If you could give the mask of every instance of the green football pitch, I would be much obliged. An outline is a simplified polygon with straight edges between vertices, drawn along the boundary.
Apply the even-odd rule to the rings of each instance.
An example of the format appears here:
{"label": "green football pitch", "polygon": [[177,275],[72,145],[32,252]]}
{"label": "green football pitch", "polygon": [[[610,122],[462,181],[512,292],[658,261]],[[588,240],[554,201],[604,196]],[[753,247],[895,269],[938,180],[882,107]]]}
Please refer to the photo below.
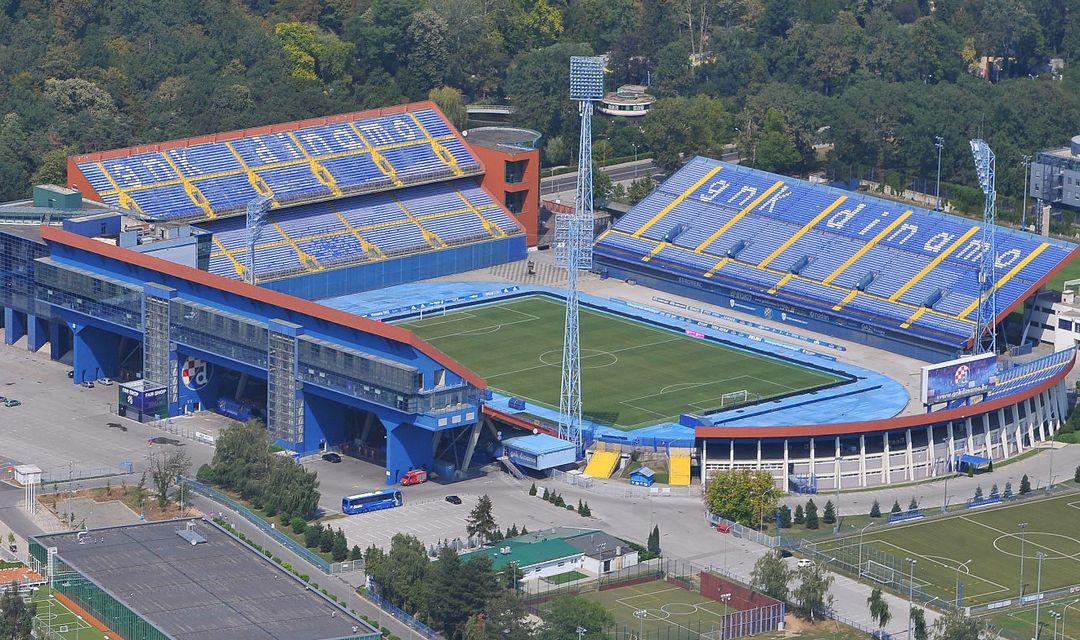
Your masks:
{"label": "green football pitch", "polygon": [[95,628],[84,619],[69,609],[57,599],[50,597],[49,587],[40,587],[32,593],[30,600],[38,606],[35,618],[35,626],[40,636],[49,640],[107,640],[120,637],[111,633],[106,634]]}
{"label": "green football pitch", "polygon": [[[599,603],[614,616],[617,627],[615,637],[624,637],[641,634],[643,639],[695,640],[702,638],[719,637],[718,628],[721,618],[729,612],[726,605],[663,580],[600,591],[592,591],[579,594],[583,598]],[[644,611],[644,619],[635,618],[635,612]]]}
{"label": "green football pitch", "polygon": [[[626,429],[677,419],[682,412],[700,413],[726,407],[745,390],[747,399],[753,401],[823,387],[844,379],[834,374],[605,313],[583,308],[580,315],[584,415],[595,421]],[[498,391],[556,409],[559,402],[565,303],[543,296],[530,296],[411,319],[400,323],[486,379]]]}
{"label": "green football pitch", "polygon": [[[908,571],[907,557],[915,560],[914,584],[930,594],[954,602],[958,579],[961,584],[964,606],[989,603],[1018,596],[1022,581],[1024,593],[1035,593],[1039,579],[1038,554],[1044,554],[1041,570],[1041,589],[1048,590],[1080,584],[1080,492],[1064,496],[1016,502],[999,507],[978,509],[943,518],[898,525],[876,532],[867,532],[863,537],[864,547],[860,555],[858,535],[816,544],[818,551],[850,562],[861,557],[863,581],[899,584],[903,579],[898,573]],[[872,549],[892,555],[893,563],[878,563]],[[1025,529],[1020,528],[1019,523],[1028,523]]]}

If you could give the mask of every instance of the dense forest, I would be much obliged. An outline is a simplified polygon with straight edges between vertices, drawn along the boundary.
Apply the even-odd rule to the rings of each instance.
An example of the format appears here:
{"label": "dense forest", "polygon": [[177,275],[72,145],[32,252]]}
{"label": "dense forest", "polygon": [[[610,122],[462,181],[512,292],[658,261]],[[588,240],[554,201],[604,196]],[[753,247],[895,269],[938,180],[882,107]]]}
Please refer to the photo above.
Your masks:
{"label": "dense forest", "polygon": [[[872,176],[896,185],[935,175],[934,135],[944,136],[943,180],[973,186],[968,138],[985,136],[998,154],[999,192],[1019,195],[1023,178],[1022,156],[1048,146],[1064,146],[1080,129],[1080,11],[1076,0],[153,0],[0,0],[0,198],[25,197],[31,182],[62,181],[65,155],[433,97],[462,125],[464,102],[508,101],[517,107],[516,122],[545,133],[545,163],[568,163],[576,142],[572,107],[565,96],[568,55],[609,53],[609,89],[626,82],[649,84],[661,101],[641,123],[627,124],[596,119],[597,158],[650,154],[663,166],[674,167],[689,153],[718,154],[725,143],[737,142],[750,164],[784,172],[824,169],[833,177]],[[1061,73],[1047,67],[1055,57],[1065,61]]]}

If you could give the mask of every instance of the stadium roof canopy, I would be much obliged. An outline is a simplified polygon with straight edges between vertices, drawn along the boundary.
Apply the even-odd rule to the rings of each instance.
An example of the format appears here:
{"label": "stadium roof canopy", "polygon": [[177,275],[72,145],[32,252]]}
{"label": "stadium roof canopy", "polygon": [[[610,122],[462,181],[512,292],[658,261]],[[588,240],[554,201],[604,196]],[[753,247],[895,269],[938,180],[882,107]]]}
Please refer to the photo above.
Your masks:
{"label": "stadium roof canopy", "polygon": [[367,636],[377,632],[281,568],[209,522],[195,520],[194,531],[206,541],[197,545],[180,535],[188,521],[175,520],[94,530],[84,537],[75,532],[40,536],[35,539],[44,547],[56,547],[59,560],[172,639],[179,640],[203,640],[228,638],[236,640],[326,640]]}
{"label": "stadium roof canopy", "polygon": [[383,109],[344,114],[68,157],[68,185],[89,196],[153,221],[200,221],[242,213],[247,203],[261,195],[273,197],[273,207],[303,204],[481,174],[484,170],[463,139],[432,102],[422,102]]}
{"label": "stadium roof canopy", "polygon": [[[723,286],[782,309],[797,309],[851,326],[863,326],[959,348],[973,339],[979,295],[979,266],[985,250],[979,221],[697,156],[622,217],[596,243],[597,257],[631,268],[696,281],[698,287]],[[1079,253],[1075,244],[999,226],[995,262],[996,317],[999,322]]]}

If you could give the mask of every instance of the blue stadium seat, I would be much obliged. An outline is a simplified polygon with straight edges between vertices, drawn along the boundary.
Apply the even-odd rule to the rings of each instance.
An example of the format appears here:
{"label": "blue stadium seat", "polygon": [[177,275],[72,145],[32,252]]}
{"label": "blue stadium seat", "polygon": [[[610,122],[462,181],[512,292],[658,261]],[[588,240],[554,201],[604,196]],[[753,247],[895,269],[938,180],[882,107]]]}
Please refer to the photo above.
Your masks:
{"label": "blue stadium seat", "polygon": [[[812,309],[819,309],[892,330],[901,329],[954,345],[971,338],[974,317],[971,304],[979,297],[980,229],[976,221],[698,157],[692,160],[618,220],[613,230],[596,242],[597,253],[639,268],[667,270],[673,275],[723,283]],[[1076,246],[1004,228],[998,230],[997,313],[1013,307],[1050,271],[1064,262]],[[672,228],[680,229],[673,242],[656,252],[656,243],[670,237]],[[718,270],[715,265],[724,257],[731,258]],[[784,277],[797,268],[799,277]]]}

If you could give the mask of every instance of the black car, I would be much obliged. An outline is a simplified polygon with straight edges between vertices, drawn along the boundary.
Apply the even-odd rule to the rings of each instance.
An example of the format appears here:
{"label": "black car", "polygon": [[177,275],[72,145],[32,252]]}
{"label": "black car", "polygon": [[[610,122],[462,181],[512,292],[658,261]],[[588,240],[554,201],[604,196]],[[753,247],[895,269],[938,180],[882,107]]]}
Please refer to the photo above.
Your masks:
{"label": "black car", "polygon": [[458,505],[462,504],[462,501],[460,497],[456,495],[449,495],[445,497],[445,501],[451,504]]}
{"label": "black car", "polygon": [[67,373],[67,377],[70,379],[73,379],[74,377],[74,372],[73,370],[69,370]]}
{"label": "black car", "polygon": [[337,453],[333,452],[326,452],[321,457],[322,459],[331,463],[340,463],[342,460],[341,456]]}

